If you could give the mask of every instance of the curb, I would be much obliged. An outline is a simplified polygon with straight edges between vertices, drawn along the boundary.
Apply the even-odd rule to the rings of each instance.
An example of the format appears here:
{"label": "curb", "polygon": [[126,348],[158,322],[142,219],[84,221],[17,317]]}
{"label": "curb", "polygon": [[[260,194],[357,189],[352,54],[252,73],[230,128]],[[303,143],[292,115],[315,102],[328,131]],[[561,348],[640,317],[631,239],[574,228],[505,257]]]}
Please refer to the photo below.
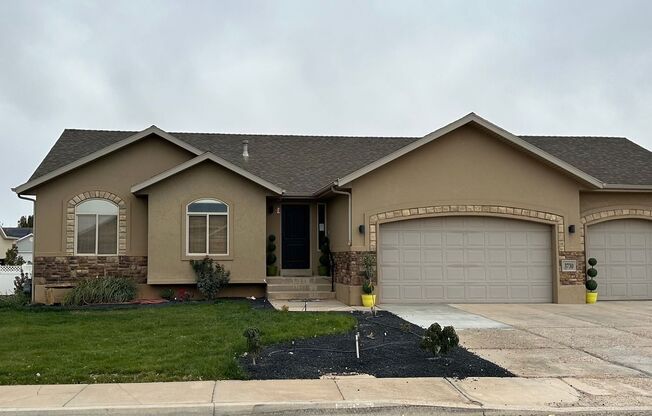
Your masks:
{"label": "curb", "polygon": [[178,415],[201,416],[236,415],[357,415],[382,412],[386,414],[409,415],[461,415],[465,416],[516,415],[548,416],[559,415],[588,416],[607,412],[611,415],[648,415],[652,413],[652,406],[634,407],[571,407],[567,408],[539,407],[530,408],[514,406],[495,408],[464,405],[457,406],[417,403],[411,403],[403,401],[385,401],[381,402],[294,402],[253,404],[255,403],[235,403],[231,404],[215,403],[176,405],[137,405],[133,406],[30,408],[8,408],[0,409],[0,416],[61,416],[66,415],[83,416],[169,416]]}

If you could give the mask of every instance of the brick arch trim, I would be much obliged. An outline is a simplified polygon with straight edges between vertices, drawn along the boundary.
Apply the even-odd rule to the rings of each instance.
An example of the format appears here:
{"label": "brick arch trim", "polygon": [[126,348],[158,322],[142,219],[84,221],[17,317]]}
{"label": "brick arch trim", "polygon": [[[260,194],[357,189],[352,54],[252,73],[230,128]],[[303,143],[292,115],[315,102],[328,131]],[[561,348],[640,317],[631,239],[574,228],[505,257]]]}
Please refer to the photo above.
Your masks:
{"label": "brick arch trim", "polygon": [[126,223],[126,204],[124,200],[117,195],[107,191],[95,190],[81,193],[73,197],[68,201],[66,211],[66,253],[71,256],[74,255],[75,227],[75,207],[82,202],[89,199],[104,199],[117,205],[119,210],[118,221],[118,255],[126,255],[126,242],[127,238]]}
{"label": "brick arch trim", "polygon": [[564,218],[560,215],[548,212],[507,206],[493,205],[439,205],[435,206],[418,207],[388,211],[378,213],[370,216],[369,237],[369,248],[374,253],[377,249],[377,235],[380,224],[390,222],[417,218],[421,218],[458,215],[469,215],[492,216],[525,220],[548,223],[552,225],[556,225],[557,249],[562,253],[565,249],[565,235]]}
{"label": "brick arch trim", "polygon": [[582,232],[581,239],[582,243],[584,243],[588,226],[600,222],[618,219],[634,218],[652,220],[652,210],[639,208],[630,208],[628,209],[606,209],[582,216],[580,220],[583,225],[581,231]]}

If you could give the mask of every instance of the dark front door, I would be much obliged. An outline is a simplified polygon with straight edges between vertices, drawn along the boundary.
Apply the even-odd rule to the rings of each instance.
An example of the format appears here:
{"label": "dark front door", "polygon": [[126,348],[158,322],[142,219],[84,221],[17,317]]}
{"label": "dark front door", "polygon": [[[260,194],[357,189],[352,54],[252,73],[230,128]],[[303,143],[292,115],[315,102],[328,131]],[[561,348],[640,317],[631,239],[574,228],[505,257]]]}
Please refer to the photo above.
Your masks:
{"label": "dark front door", "polygon": [[282,254],[282,269],[306,269],[310,268],[310,226],[309,205],[299,205],[290,204],[282,206]]}

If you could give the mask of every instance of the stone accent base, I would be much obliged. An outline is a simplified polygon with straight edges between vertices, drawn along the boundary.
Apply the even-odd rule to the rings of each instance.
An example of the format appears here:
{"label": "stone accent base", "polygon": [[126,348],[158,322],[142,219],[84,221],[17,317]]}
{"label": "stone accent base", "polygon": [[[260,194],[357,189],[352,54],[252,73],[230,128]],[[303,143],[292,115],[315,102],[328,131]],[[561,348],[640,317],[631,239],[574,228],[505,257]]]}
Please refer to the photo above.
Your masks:
{"label": "stone accent base", "polygon": [[71,282],[87,277],[108,276],[131,277],[138,283],[147,283],[147,256],[39,256],[34,259],[34,277],[36,284],[47,284]]}
{"label": "stone accent base", "polygon": [[[582,251],[562,251],[560,254],[560,274],[560,285],[584,285],[586,277],[585,272],[585,253]],[[577,266],[576,272],[565,272],[561,271],[561,260],[576,260]]]}
{"label": "stone accent base", "polygon": [[335,266],[333,272],[333,277],[336,283],[355,286],[362,285],[364,279],[363,274],[364,270],[363,263],[363,256],[366,254],[370,254],[376,258],[376,251],[348,251],[346,252],[333,252]]}

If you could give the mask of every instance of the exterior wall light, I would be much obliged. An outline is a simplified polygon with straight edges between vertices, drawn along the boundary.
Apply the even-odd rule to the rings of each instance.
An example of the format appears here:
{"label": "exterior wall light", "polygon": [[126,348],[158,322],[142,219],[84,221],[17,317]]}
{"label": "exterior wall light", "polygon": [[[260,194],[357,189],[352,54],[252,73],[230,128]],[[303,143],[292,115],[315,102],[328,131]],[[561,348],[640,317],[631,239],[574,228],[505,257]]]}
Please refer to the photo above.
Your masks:
{"label": "exterior wall light", "polygon": [[576,225],[573,224],[569,225],[568,230],[569,234],[574,234],[575,232],[575,226]]}
{"label": "exterior wall light", "polygon": [[360,234],[364,234],[365,232],[365,226],[366,225],[363,224],[359,225],[358,229]]}

